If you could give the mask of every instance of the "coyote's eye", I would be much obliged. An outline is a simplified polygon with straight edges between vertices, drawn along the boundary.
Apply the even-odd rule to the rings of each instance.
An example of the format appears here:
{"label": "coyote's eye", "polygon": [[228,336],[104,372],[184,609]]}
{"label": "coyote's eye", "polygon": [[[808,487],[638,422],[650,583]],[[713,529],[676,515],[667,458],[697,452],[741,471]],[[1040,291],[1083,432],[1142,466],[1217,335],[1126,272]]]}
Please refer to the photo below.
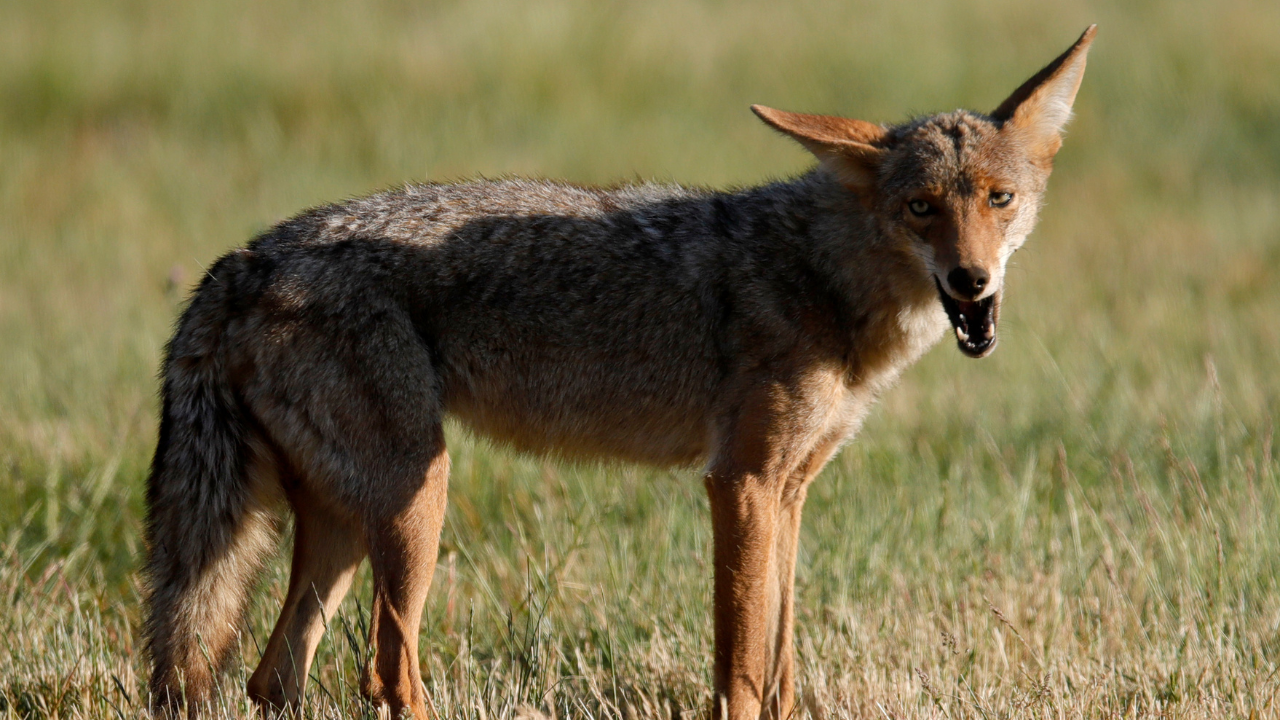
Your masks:
{"label": "coyote's eye", "polygon": [[908,206],[911,213],[918,217],[923,217],[934,214],[935,210],[934,207],[926,201],[918,199],[909,201]]}
{"label": "coyote's eye", "polygon": [[989,196],[989,204],[993,207],[1005,207],[1013,200],[1013,193],[1003,192],[992,192]]}

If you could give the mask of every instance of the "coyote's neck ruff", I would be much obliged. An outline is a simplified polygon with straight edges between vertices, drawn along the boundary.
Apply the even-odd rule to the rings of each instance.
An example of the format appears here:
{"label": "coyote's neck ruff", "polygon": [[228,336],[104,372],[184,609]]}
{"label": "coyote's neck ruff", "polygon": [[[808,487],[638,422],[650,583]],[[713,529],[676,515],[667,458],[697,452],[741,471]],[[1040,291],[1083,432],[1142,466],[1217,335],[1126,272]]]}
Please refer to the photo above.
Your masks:
{"label": "coyote's neck ruff", "polygon": [[418,620],[432,573],[444,509],[449,464],[440,424],[451,414],[479,432],[527,451],[673,465],[703,463],[714,527],[716,690],[732,718],[786,717],[793,705],[792,586],[800,511],[808,483],[856,428],[878,394],[951,327],[961,352],[979,358],[995,348],[1006,261],[1029,233],[1083,70],[1092,28],[1069,51],[1025,84],[990,116],[959,111],[892,126],[753,107],[763,120],[813,151],[820,167],[794,180],[727,193],[648,185],[603,189],[522,180],[415,186],[313,210],[282,224],[212,266],[184,314],[165,361],[161,433],[148,490],[151,604],[146,635],[156,665],[151,687],[163,707],[208,696],[217,667],[229,656],[237,618],[280,497],[296,512],[297,538],[289,596],[249,691],[267,706],[296,704],[324,623],[341,599],[360,560],[369,556],[376,584],[370,642],[378,648],[361,687],[378,702],[428,718],[416,657]]}

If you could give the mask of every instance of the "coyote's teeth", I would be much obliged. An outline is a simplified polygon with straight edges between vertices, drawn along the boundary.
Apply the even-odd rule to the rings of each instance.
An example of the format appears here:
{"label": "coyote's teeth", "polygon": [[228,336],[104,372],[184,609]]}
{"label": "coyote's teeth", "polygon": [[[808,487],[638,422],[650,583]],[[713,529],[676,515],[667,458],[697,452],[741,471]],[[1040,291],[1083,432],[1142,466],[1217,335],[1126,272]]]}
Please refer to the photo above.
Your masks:
{"label": "coyote's teeth", "polygon": [[958,327],[954,328],[958,341],[965,342],[969,340],[969,335],[965,331]]}
{"label": "coyote's teeth", "polygon": [[995,327],[994,323],[987,323],[984,327],[983,335],[985,339],[991,339],[995,334]]}

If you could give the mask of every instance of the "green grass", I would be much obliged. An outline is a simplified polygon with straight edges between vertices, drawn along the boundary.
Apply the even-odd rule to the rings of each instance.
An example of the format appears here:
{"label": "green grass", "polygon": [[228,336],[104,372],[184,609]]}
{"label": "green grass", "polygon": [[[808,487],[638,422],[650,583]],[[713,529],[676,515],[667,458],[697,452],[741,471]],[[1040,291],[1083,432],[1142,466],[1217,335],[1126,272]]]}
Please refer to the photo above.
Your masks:
{"label": "green grass", "polygon": [[[977,364],[942,345],[909,372],[813,488],[802,541],[798,645],[803,713],[819,718],[1276,717],[1280,708],[1280,463],[1272,450],[1280,371],[1280,11],[1276,2],[985,3],[705,2],[250,3],[60,2],[8,2],[0,11],[0,585],[0,717],[130,718],[142,714],[145,671],[138,649],[141,492],[156,426],[156,364],[187,289],[219,254],[304,207],[408,181],[522,173],[591,183],[654,179],[718,186],[750,184],[803,170],[809,159],[749,114],[750,102],[885,121],[960,106],[989,109],[1096,20],[1101,28],[1039,228],[1011,273],[999,352]],[[441,559],[422,638],[425,678],[443,715],[457,718],[694,716],[708,695],[710,645],[707,505],[695,473],[564,465],[511,455],[450,429],[455,468]],[[364,575],[322,648],[308,714],[318,717],[368,714],[355,695],[369,589]],[[284,559],[270,566],[246,631],[244,660],[217,700],[227,716],[249,713],[242,687],[283,595]]]}

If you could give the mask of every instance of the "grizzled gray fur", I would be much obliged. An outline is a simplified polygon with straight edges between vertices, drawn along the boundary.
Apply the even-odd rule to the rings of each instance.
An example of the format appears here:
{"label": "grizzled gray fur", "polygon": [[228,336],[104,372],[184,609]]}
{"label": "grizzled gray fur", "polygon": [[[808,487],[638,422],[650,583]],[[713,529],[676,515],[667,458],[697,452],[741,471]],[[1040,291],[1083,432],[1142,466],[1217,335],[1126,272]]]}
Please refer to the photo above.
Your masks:
{"label": "grizzled gray fur", "polygon": [[715,711],[739,720],[789,716],[796,695],[791,647],[796,539],[806,487],[900,373],[951,329],[963,354],[981,358],[994,349],[1006,262],[1031,230],[1093,36],[1093,29],[989,116],[957,111],[890,128],[849,119],[753,108],[763,120],[813,151],[819,167],[792,180],[728,192],[655,185],[589,188],[545,181],[511,180],[412,186],[314,209],[279,225],[212,264],[183,314],[164,361],[160,434],[148,487],[148,611],[144,634],[154,665],[151,702],[162,711],[200,707],[233,652],[249,589],[287,506],[296,521],[293,573],[281,616],[248,689],[266,709],[297,706],[322,631],[365,557],[371,562],[375,585],[369,643],[376,649],[361,680],[364,694],[394,712],[429,717],[416,657],[419,620],[436,559],[450,467],[441,424],[450,415],[480,434],[527,452],[703,468],[714,529]]}

